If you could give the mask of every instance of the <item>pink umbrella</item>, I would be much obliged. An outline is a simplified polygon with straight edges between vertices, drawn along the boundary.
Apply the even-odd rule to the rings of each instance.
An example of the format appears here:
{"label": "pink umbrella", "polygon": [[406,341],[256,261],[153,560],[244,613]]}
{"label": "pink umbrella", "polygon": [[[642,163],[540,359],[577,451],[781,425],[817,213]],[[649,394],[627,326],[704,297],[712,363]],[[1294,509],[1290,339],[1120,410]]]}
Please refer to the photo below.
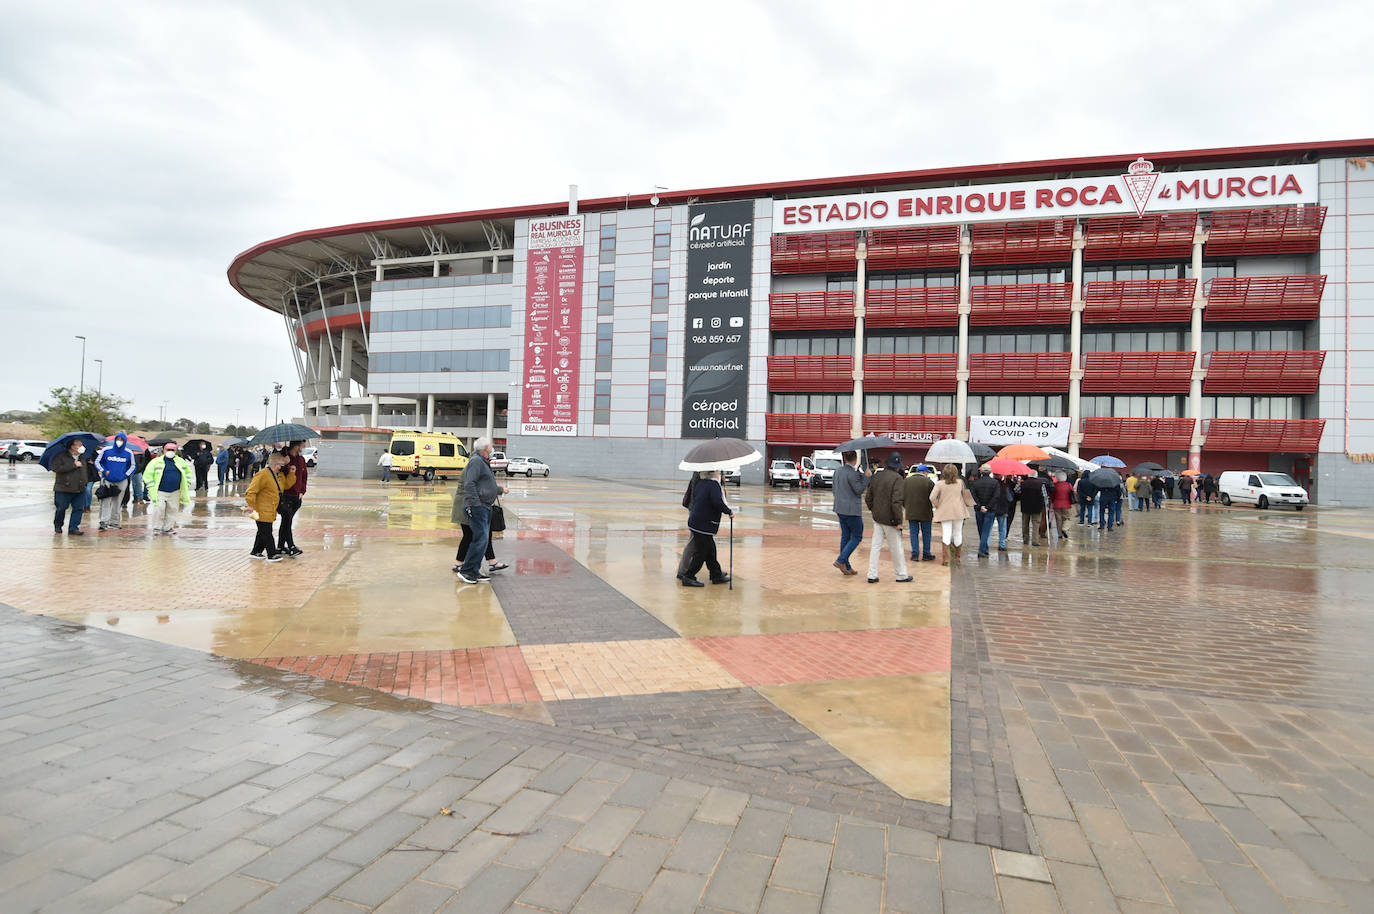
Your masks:
{"label": "pink umbrella", "polygon": [[984,465],[995,475],[1023,475],[1027,476],[1034,475],[1034,471],[1024,462],[1004,457],[997,457]]}
{"label": "pink umbrella", "polygon": [[[127,443],[130,448],[137,451],[144,451],[148,450],[149,446],[146,440],[137,435],[129,434],[126,438]],[[115,435],[106,436],[106,441],[113,442]]]}

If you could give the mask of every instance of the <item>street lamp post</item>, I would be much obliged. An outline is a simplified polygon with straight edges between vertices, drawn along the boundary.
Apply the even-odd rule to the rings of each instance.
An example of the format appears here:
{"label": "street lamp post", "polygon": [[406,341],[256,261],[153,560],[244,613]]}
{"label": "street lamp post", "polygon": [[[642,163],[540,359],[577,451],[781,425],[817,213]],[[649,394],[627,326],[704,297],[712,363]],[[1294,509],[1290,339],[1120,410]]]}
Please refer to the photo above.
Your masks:
{"label": "street lamp post", "polygon": [[84,373],[86,342],[86,337],[83,335],[75,335],[75,338],[81,340],[82,346],[79,393],[84,393]]}
{"label": "street lamp post", "polygon": [[263,397],[264,413],[264,422],[263,426],[264,428],[268,427],[267,419],[268,417],[268,408],[271,402],[269,397],[265,396]]}
{"label": "street lamp post", "polygon": [[103,389],[103,359],[94,359],[93,361],[99,365],[98,374],[97,395],[101,394]]}
{"label": "street lamp post", "polygon": [[279,423],[279,398],[283,388],[281,382],[274,382],[274,393],[276,400],[276,404],[274,407],[274,424]]}

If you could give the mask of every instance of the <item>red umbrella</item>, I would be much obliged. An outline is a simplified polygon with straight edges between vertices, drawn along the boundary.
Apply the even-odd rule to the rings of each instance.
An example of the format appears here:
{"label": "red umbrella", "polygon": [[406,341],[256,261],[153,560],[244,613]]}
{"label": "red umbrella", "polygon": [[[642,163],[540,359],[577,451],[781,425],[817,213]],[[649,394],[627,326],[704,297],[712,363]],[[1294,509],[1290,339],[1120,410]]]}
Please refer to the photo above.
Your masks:
{"label": "red umbrella", "polygon": [[[133,450],[144,451],[148,450],[149,446],[147,441],[138,435],[128,434],[126,438],[127,443]],[[106,436],[106,441],[114,442],[115,435]]]}
{"label": "red umbrella", "polygon": [[984,465],[995,475],[1023,475],[1027,476],[1034,475],[1034,471],[1024,462],[1006,457],[997,457]]}

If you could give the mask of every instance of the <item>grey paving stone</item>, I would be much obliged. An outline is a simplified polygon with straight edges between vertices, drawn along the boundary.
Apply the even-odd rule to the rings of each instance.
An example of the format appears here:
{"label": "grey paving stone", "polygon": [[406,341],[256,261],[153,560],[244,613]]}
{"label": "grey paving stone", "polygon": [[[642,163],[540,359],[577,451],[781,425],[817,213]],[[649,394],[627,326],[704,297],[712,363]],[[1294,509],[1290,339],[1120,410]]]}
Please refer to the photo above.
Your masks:
{"label": "grey paving stone", "polygon": [[638,809],[607,805],[597,811],[570,843],[570,846],[604,856],[611,854],[632,830],[642,814]]}
{"label": "grey paving stone", "polygon": [[[548,862],[581,828],[582,824],[575,821],[547,815],[539,819],[533,832],[517,839],[500,858],[502,863],[519,868],[538,869]],[[421,843],[416,835],[415,843]]]}
{"label": "grey paving stone", "polygon": [[592,760],[573,754],[563,754],[544,769],[526,785],[530,788],[554,794],[563,794],[579,781],[593,765]]}
{"label": "grey paving stone", "polygon": [[423,825],[425,820],[416,816],[407,816],[395,811],[382,817],[372,825],[347,838],[326,854],[329,858],[356,866],[365,866],[383,854],[405,841]]}
{"label": "grey paving stone", "polygon": [[711,787],[703,799],[694,817],[702,821],[734,827],[745,810],[749,798],[747,794],[725,788]]}
{"label": "grey paving stone", "polygon": [[1207,861],[1206,866],[1209,874],[1234,907],[1245,914],[1277,914],[1287,912],[1289,908],[1260,873],[1251,866],[1238,866],[1226,863]]}
{"label": "grey paving stone", "polygon": [[1167,881],[1171,879],[1197,883],[1206,883],[1210,881],[1202,861],[1187,843],[1176,835],[1141,834],[1137,837],[1139,845],[1149,859],[1156,872]]}
{"label": "grey paving stone", "polygon": [[466,799],[498,805],[503,804],[528,784],[540,772],[536,769],[510,764],[503,767],[485,779],[465,795]]}
{"label": "grey paving stone", "polygon": [[999,875],[998,882],[1003,910],[1017,914],[1057,914],[1063,910],[1053,886],[1042,882],[1026,880]]}
{"label": "grey paving stone", "polygon": [[1302,833],[1285,833],[1280,835],[1284,842],[1294,851],[1316,872],[1326,878],[1354,881],[1369,881],[1371,876],[1366,874],[1349,860],[1329,841],[1318,835]]}
{"label": "grey paving stone", "polygon": [[1243,866],[1249,862],[1234,841],[1216,823],[1184,819],[1176,819],[1174,824],[1181,837],[1188,843],[1198,857],[1206,861],[1217,861]]}
{"label": "grey paving stone", "polygon": [[399,807],[399,812],[426,817],[437,815],[443,808],[451,808],[471,790],[478,783],[471,779],[446,776],[437,779]]}
{"label": "grey paving stone", "polygon": [[821,896],[796,893],[770,886],[766,891],[758,914],[818,914],[822,900]]}
{"label": "grey paving stone", "polygon": [[1095,852],[1104,875],[1117,898],[1130,898],[1167,905],[1169,899],[1152,866],[1144,854],[1133,846],[1116,846],[1112,847],[1095,847]]}
{"label": "grey paving stone", "polygon": [[941,887],[939,865],[933,860],[894,854],[888,856],[885,890],[885,901],[887,910],[907,914],[923,914],[923,912],[940,910],[941,902]]}
{"label": "grey paving stone", "polygon": [[[150,855],[137,858],[62,897],[59,904],[53,903],[49,907],[59,907],[64,914],[103,914],[110,908],[132,895],[137,894],[145,887],[178,868],[179,864],[171,859],[154,855]],[[15,894],[23,895],[26,887],[21,887]],[[6,905],[15,903],[7,899]],[[16,910],[24,910],[16,905]]]}
{"label": "grey paving stone", "polygon": [[887,841],[889,853],[932,859],[938,858],[938,840],[935,834],[908,827],[894,825],[887,828]]}
{"label": "grey paving stone", "polygon": [[603,856],[568,848],[562,851],[546,866],[520,896],[521,903],[544,909],[561,912],[570,911],[607,862]]}
{"label": "grey paving stone", "polygon": [[1066,914],[1100,914],[1119,910],[1114,896],[1101,872],[1097,868],[1053,860],[1048,862],[1054,883]]}
{"label": "grey paving stone", "polygon": [[383,787],[375,790],[358,800],[351,802],[338,812],[326,819],[325,824],[340,829],[357,832],[369,827],[379,818],[397,808],[413,796],[411,792],[389,787]]}
{"label": "grey paving stone", "polygon": [[831,871],[822,900],[821,911],[825,914],[877,914],[881,911],[883,885],[881,880],[848,872]]}
{"label": "grey paving stone", "polygon": [[[319,799],[317,798],[301,805],[282,816],[268,819],[262,825],[247,832],[245,836],[257,843],[269,845],[278,845],[338,813],[345,805],[340,801]],[[215,823],[211,823],[207,828],[214,829],[235,814],[232,813]]]}
{"label": "grey paving stone", "polygon": [[243,914],[283,914],[304,910],[327,895],[350,878],[357,872],[357,867],[326,859],[315,862],[244,907]]}
{"label": "grey paving stone", "polygon": [[625,891],[597,883],[589,887],[572,911],[572,914],[631,914],[640,900],[639,893]]}
{"label": "grey paving stone", "polygon": [[1285,848],[1246,845],[1242,848],[1260,871],[1282,895],[1291,898],[1312,899],[1329,902],[1339,903],[1339,896],[1318,877],[1297,854]]}
{"label": "grey paving stone", "polygon": [[940,868],[944,890],[996,898],[997,890],[990,852],[988,847],[968,843],[940,840]]}
{"label": "grey paving stone", "polygon": [[359,800],[379,788],[395,781],[396,777],[405,770],[385,763],[372,765],[351,775],[328,788],[321,793],[323,798],[340,800],[349,803]]}
{"label": "grey paving stone", "polygon": [[565,792],[550,809],[551,814],[578,821],[586,822],[603,806],[615,788],[613,784],[601,781],[583,779]]}
{"label": "grey paving stone", "polygon": [[694,820],[686,828],[665,864],[666,868],[700,874],[709,874],[714,868],[729,839],[731,832],[730,827]]}
{"label": "grey paving stone", "polygon": [[620,846],[597,878],[597,883],[636,894],[644,892],[662,866],[673,846],[668,840],[632,833]]}
{"label": "grey paving stone", "polygon": [[696,909],[707,881],[707,876],[700,874],[665,869],[659,872],[635,909],[636,914],[686,914]]}
{"label": "grey paving stone", "polygon": [[839,826],[834,848],[832,867],[837,870],[869,875],[882,878],[886,860],[886,837],[884,829],[858,825],[842,821]]}
{"label": "grey paving stone", "polygon": [[273,888],[270,884],[238,875],[234,875],[212,885],[177,909],[178,914],[221,914],[228,911],[237,911]]}
{"label": "grey paving stone", "polygon": [[462,889],[441,910],[448,914],[495,914],[506,911],[536,875],[534,871],[493,864],[480,873]]}
{"label": "grey paving stone", "polygon": [[774,864],[773,858],[760,856],[728,848],[710,879],[702,903],[724,911],[752,914],[760,904]]}
{"label": "grey paving stone", "polygon": [[338,898],[374,908],[393,895],[421,871],[438,859],[442,855],[436,852],[396,850],[383,855],[330,893]]}
{"label": "grey paving stone", "polygon": [[827,874],[831,865],[832,845],[798,838],[787,838],[783,842],[769,881],[770,885],[789,890],[817,895],[823,893]]}
{"label": "grey paving stone", "polygon": [[772,857],[777,855],[781,846],[788,822],[788,813],[757,808],[750,806],[743,813],[730,842],[732,848],[750,853]]}
{"label": "grey paving stone", "polygon": [[422,879],[458,889],[466,885],[481,871],[513,844],[514,839],[495,836],[485,832],[479,831],[472,833],[462,840],[453,851],[444,855],[420,875]]}
{"label": "grey paving stone", "polygon": [[838,816],[834,813],[803,806],[798,806],[793,809],[787,827],[787,834],[796,837],[829,843],[834,842],[839,820]]}
{"label": "grey paving stone", "polygon": [[668,838],[675,838],[681,834],[693,817],[699,803],[698,799],[664,792],[657,797],[636,824],[635,831],[640,833]]}
{"label": "grey paving stone", "polygon": [[610,797],[610,801],[618,805],[647,809],[658,799],[667,783],[668,777],[650,772],[636,771],[623,782]]}
{"label": "grey paving stone", "polygon": [[[179,859],[170,850],[188,836],[195,834],[186,829],[162,820],[140,829],[114,842],[99,842],[97,846],[86,846],[78,853],[62,856],[61,862],[50,857],[50,866],[58,866],[70,873],[92,879],[98,878],[134,859],[156,851],[159,856]],[[72,836],[78,838],[86,836]]]}
{"label": "grey paving stone", "polygon": [[268,847],[240,838],[225,844],[188,864],[177,864],[171,873],[142,889],[148,894],[180,902],[195,896],[210,886],[247,866],[268,852]]}
{"label": "grey paving stone", "polygon": [[1012,852],[993,847],[993,862],[996,873],[1001,876],[1048,883],[1051,879],[1046,863],[1041,856]]}
{"label": "grey paving stone", "polygon": [[177,905],[169,901],[142,894],[138,894],[130,897],[106,910],[102,914],[158,914],[175,909]]}
{"label": "grey paving stone", "polygon": [[319,858],[350,837],[349,833],[324,826],[316,826],[300,834],[283,844],[263,854],[239,870],[243,875],[276,883],[280,883]]}

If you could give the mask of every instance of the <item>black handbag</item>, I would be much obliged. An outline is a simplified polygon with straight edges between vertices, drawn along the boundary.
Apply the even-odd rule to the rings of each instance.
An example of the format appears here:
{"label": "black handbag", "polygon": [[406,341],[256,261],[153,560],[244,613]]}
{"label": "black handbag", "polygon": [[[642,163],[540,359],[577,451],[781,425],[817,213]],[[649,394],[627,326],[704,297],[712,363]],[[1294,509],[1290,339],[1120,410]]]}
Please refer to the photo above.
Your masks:
{"label": "black handbag", "polygon": [[489,530],[492,532],[502,532],[506,530],[506,521],[503,508],[498,504],[494,504],[490,510],[490,521]]}
{"label": "black handbag", "polygon": [[100,500],[108,499],[117,495],[120,491],[118,487],[108,482],[102,482],[94,491],[95,497]]}

